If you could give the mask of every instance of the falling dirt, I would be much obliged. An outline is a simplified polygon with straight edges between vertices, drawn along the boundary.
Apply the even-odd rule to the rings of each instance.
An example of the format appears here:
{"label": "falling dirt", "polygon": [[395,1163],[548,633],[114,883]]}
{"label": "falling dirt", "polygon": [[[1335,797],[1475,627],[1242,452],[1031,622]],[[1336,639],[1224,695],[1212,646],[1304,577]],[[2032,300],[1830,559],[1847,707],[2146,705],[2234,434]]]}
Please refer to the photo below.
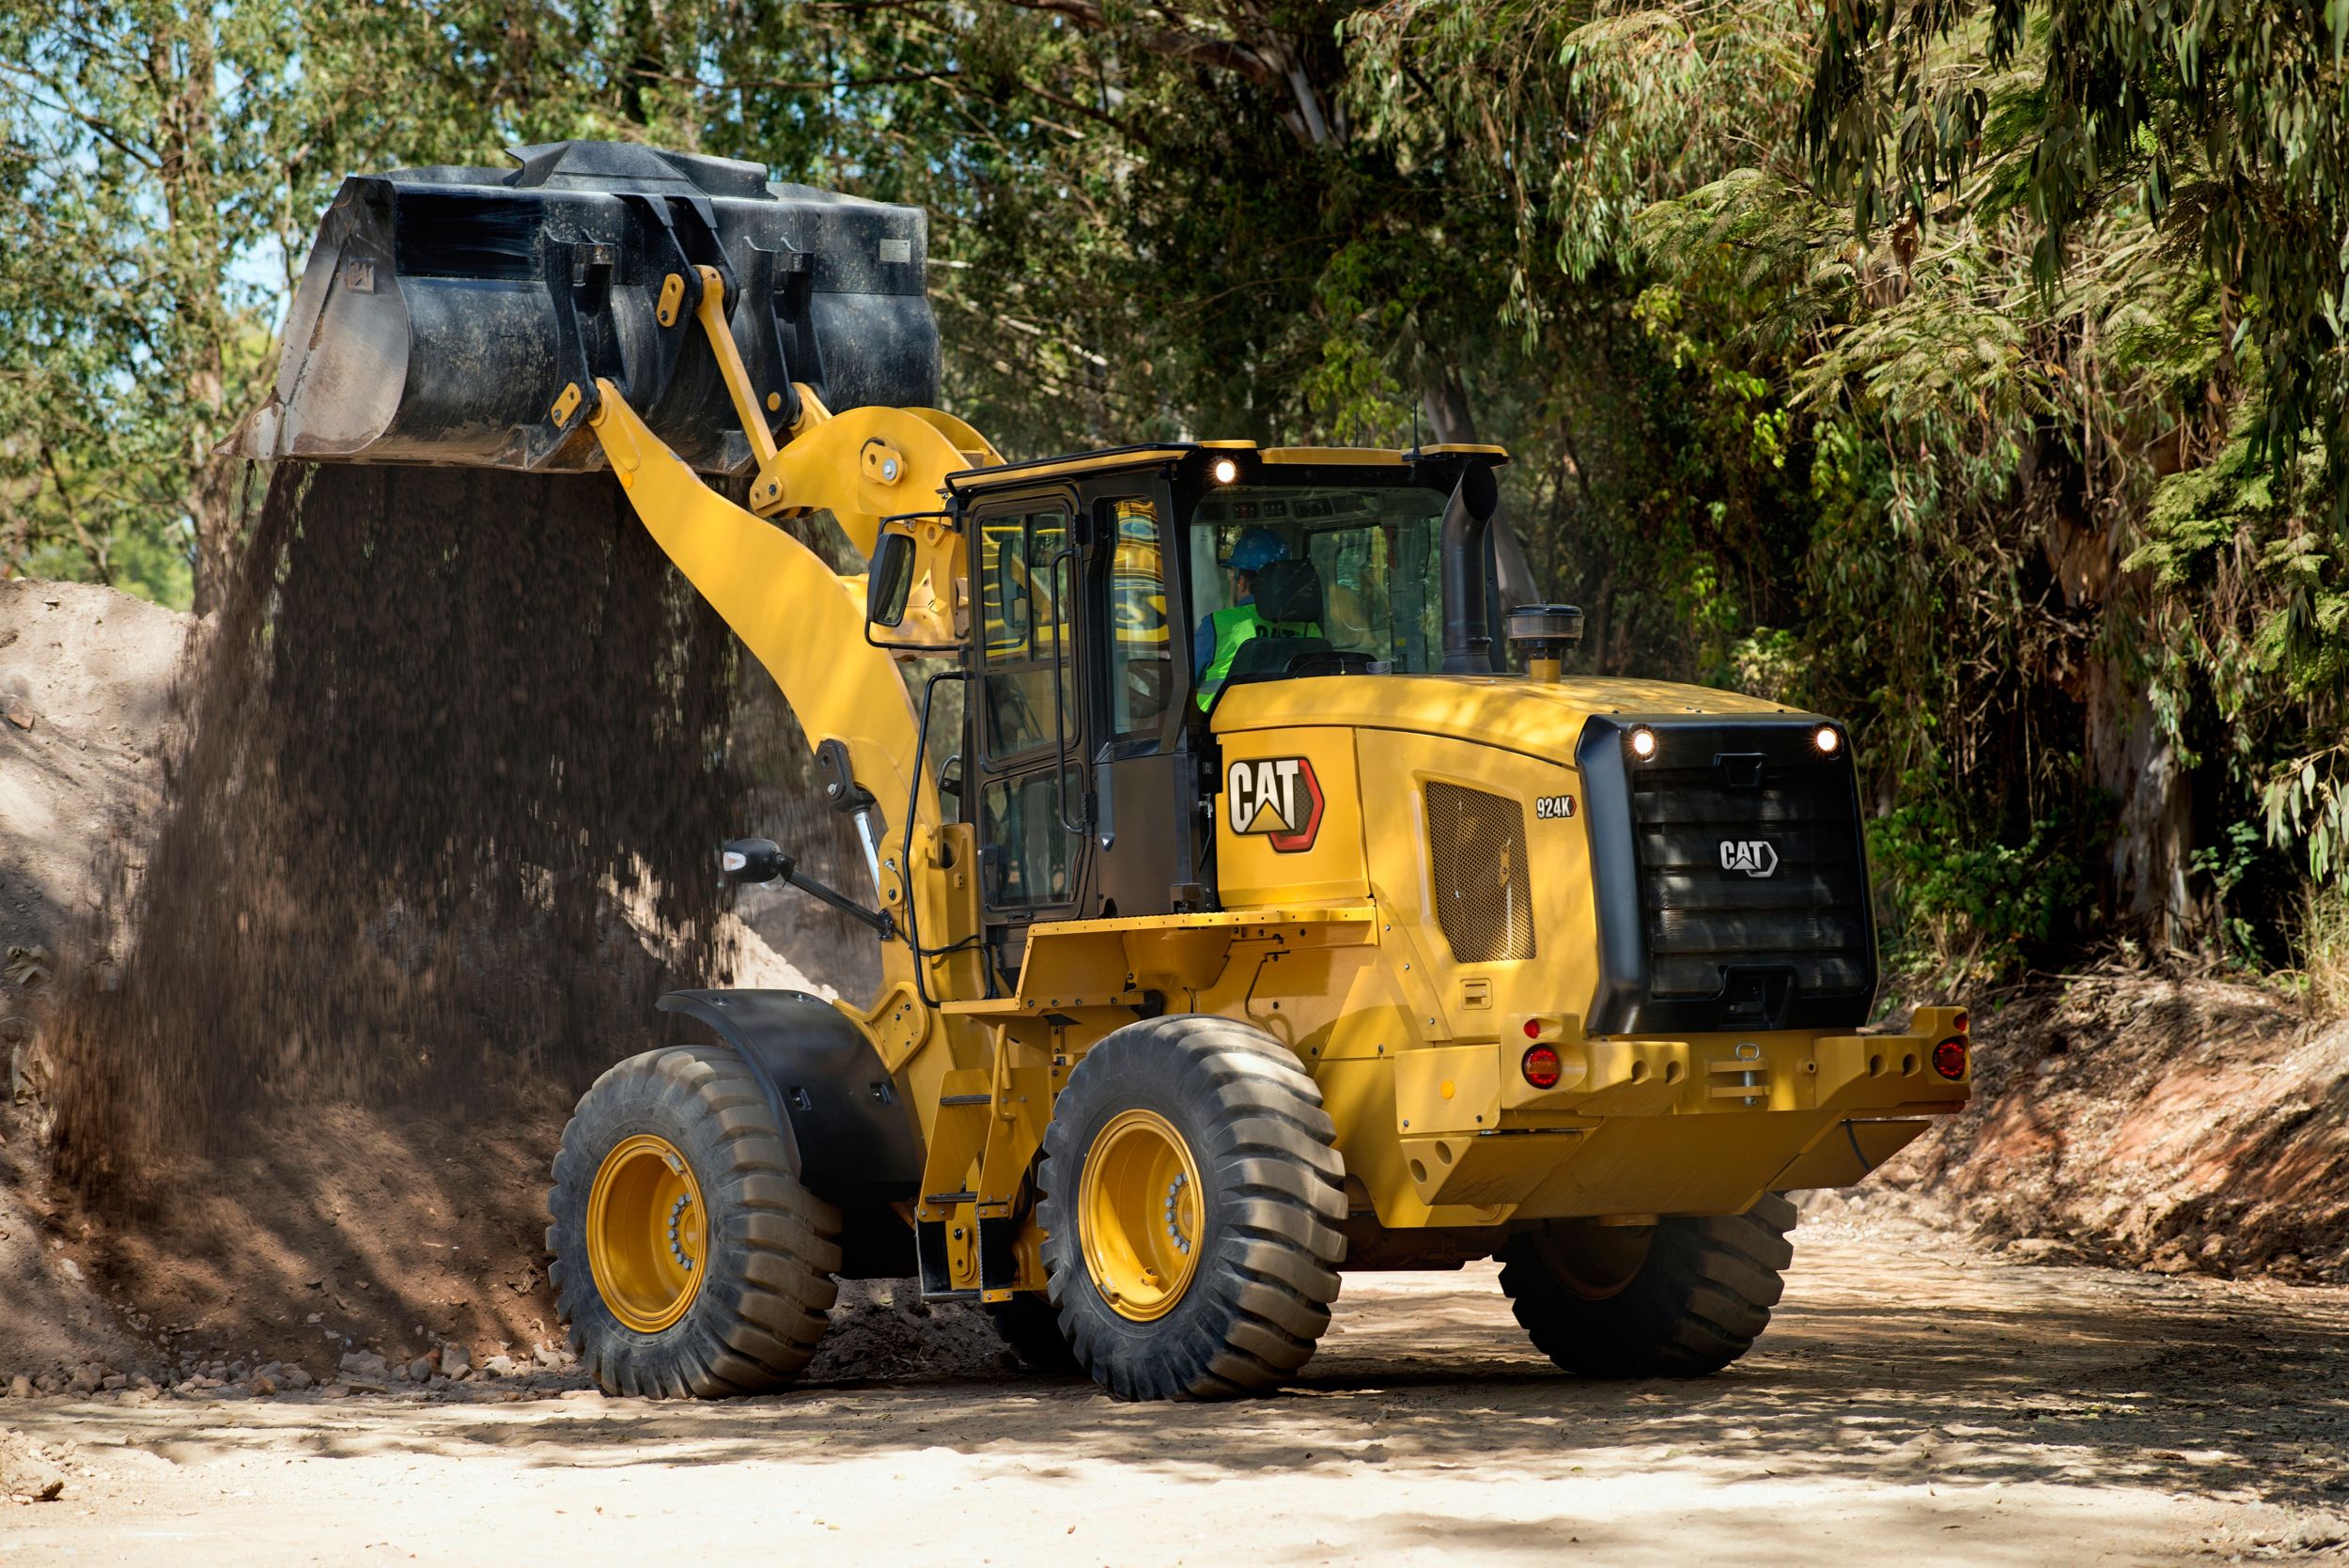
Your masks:
{"label": "falling dirt", "polygon": [[[609,480],[338,468],[282,472],[255,520],[245,571],[223,614],[202,624],[90,585],[0,582],[0,936],[42,956],[39,971],[0,980],[12,1083],[0,1107],[0,1394],[18,1374],[51,1390],[83,1371],[181,1381],[192,1363],[283,1361],[328,1377],[353,1349],[402,1364],[453,1342],[484,1361],[567,1359],[545,1278],[544,1199],[555,1143],[578,1091],[610,1062],[662,1042],[657,991],[703,982],[860,990],[872,944],[804,897],[729,912],[711,850],[726,835],[767,831],[843,886],[863,871],[839,816],[816,805],[805,742],[776,690],[670,568]],[[1005,1352],[974,1309],[926,1309],[907,1285],[848,1286],[814,1376],[857,1379],[991,1366]]]}
{"label": "falling dirt", "polygon": [[[119,983],[78,997],[59,1032],[55,1145],[63,1171],[87,1193],[134,1205],[153,1198],[174,1155],[232,1149],[250,1110],[330,1100],[408,1100],[438,1119],[506,1114],[527,1085],[576,1090],[610,1061],[640,1047],[660,988],[720,978],[726,963],[715,941],[723,892],[709,865],[739,790],[725,759],[735,651],[723,625],[677,580],[608,477],[540,478],[495,472],[332,467],[278,471],[219,625],[174,700],[191,740],[168,767],[169,811],[140,871],[129,867],[110,908]],[[631,939],[644,928],[663,934],[663,952]]]}

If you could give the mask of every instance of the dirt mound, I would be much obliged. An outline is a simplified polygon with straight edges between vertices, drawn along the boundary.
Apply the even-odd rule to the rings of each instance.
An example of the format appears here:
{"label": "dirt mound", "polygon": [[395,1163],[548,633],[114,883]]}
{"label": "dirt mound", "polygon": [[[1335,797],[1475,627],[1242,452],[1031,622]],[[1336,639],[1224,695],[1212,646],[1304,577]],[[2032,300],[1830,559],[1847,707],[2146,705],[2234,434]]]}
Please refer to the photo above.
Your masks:
{"label": "dirt mound", "polygon": [[74,934],[98,908],[107,868],[119,862],[124,845],[142,840],[162,810],[162,756],[174,738],[169,680],[194,625],[190,618],[92,584],[0,580],[0,1048],[8,1074],[0,1100],[0,1298],[8,1307],[0,1330],[0,1377],[20,1374],[61,1384],[73,1367],[92,1358],[130,1366],[148,1352],[94,1285],[92,1262],[69,1192],[54,1183],[40,1146],[47,1122],[42,1094],[54,1084],[43,1028],[55,992],[88,976]]}
{"label": "dirt mound", "polygon": [[[171,675],[194,624],[189,617],[92,584],[0,580],[0,950],[46,951],[43,967],[54,970],[72,923],[91,913],[113,843],[160,811],[161,755],[175,734],[168,694]],[[20,1010],[6,1000],[20,988],[0,989],[0,1016]]]}
{"label": "dirt mound", "polygon": [[2349,1019],[2322,1023],[2269,991],[2217,982],[2109,973],[2040,986],[1975,1013],[1977,1088],[1971,1107],[1890,1162],[1879,1178],[1919,1202],[1954,1210],[1992,1238],[2046,1257],[2074,1252],[2174,1273],[2271,1273],[2287,1280],[2349,1281]]}
{"label": "dirt mound", "polygon": [[839,1299],[830,1314],[830,1326],[800,1381],[812,1387],[869,1380],[899,1382],[926,1378],[977,1377],[1015,1372],[1019,1365],[982,1309],[959,1302],[931,1304],[922,1301],[918,1280],[842,1281]]}

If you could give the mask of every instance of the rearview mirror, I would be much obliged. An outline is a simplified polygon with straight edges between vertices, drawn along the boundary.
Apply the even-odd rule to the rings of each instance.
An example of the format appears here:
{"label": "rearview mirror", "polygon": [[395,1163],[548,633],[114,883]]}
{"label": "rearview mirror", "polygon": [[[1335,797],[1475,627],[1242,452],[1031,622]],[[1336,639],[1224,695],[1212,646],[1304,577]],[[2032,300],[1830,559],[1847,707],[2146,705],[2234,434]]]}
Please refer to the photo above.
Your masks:
{"label": "rearview mirror", "polygon": [[747,838],[728,842],[722,850],[721,866],[728,880],[736,884],[762,883],[789,878],[796,868],[795,858],[786,854],[771,839]]}
{"label": "rearview mirror", "polygon": [[910,534],[885,528],[879,534],[869,567],[867,617],[871,624],[894,629],[903,621],[913,575],[915,541]]}

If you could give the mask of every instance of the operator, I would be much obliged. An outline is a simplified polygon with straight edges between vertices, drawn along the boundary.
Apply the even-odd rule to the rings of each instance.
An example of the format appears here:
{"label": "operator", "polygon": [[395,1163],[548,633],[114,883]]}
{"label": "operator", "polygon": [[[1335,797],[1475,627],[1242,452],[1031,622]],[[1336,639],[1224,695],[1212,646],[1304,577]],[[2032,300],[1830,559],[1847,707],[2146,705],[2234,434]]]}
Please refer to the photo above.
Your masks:
{"label": "operator", "polygon": [[[1192,646],[1197,706],[1206,710],[1221,689],[1240,646],[1273,627],[1259,614],[1253,601],[1254,577],[1266,567],[1287,559],[1287,548],[1280,536],[1268,527],[1256,526],[1244,530],[1221,564],[1231,574],[1232,604],[1202,617],[1193,634]],[[1281,629],[1315,636],[1318,629],[1308,626]]]}

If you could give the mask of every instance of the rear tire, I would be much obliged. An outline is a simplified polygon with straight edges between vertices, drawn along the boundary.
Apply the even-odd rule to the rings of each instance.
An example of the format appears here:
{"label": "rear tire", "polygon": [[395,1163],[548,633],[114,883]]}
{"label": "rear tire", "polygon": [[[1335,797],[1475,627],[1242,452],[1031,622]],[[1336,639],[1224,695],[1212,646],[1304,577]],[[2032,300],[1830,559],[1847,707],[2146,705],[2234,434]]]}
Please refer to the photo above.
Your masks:
{"label": "rear tire", "polygon": [[1305,1364],[1328,1324],[1345,1250],[1343,1165],[1317,1086],[1293,1054],[1260,1031],[1224,1018],[1180,1015],[1129,1025],[1097,1042],[1075,1069],[1054,1108],[1037,1176],[1049,1295],[1078,1363],[1117,1399],[1216,1399],[1276,1387]]}
{"label": "rear tire", "polygon": [[1785,1236],[1797,1224],[1797,1212],[1786,1197],[1771,1192],[1742,1217],[1667,1218],[1646,1231],[1645,1249],[1637,1248],[1639,1233],[1580,1221],[1553,1221],[1513,1237],[1501,1250],[1501,1285],[1534,1345],[1566,1371],[1595,1378],[1706,1375],[1727,1366],[1750,1350],[1781,1298],[1793,1250]]}
{"label": "rear tire", "polygon": [[583,1097],[565,1131],[549,1196],[550,1279],[583,1367],[609,1392],[636,1396],[716,1398],[768,1391],[787,1382],[811,1358],[836,1296],[841,1215],[796,1181],[764,1092],[733,1052],[704,1045],[646,1052],[611,1067]]}

